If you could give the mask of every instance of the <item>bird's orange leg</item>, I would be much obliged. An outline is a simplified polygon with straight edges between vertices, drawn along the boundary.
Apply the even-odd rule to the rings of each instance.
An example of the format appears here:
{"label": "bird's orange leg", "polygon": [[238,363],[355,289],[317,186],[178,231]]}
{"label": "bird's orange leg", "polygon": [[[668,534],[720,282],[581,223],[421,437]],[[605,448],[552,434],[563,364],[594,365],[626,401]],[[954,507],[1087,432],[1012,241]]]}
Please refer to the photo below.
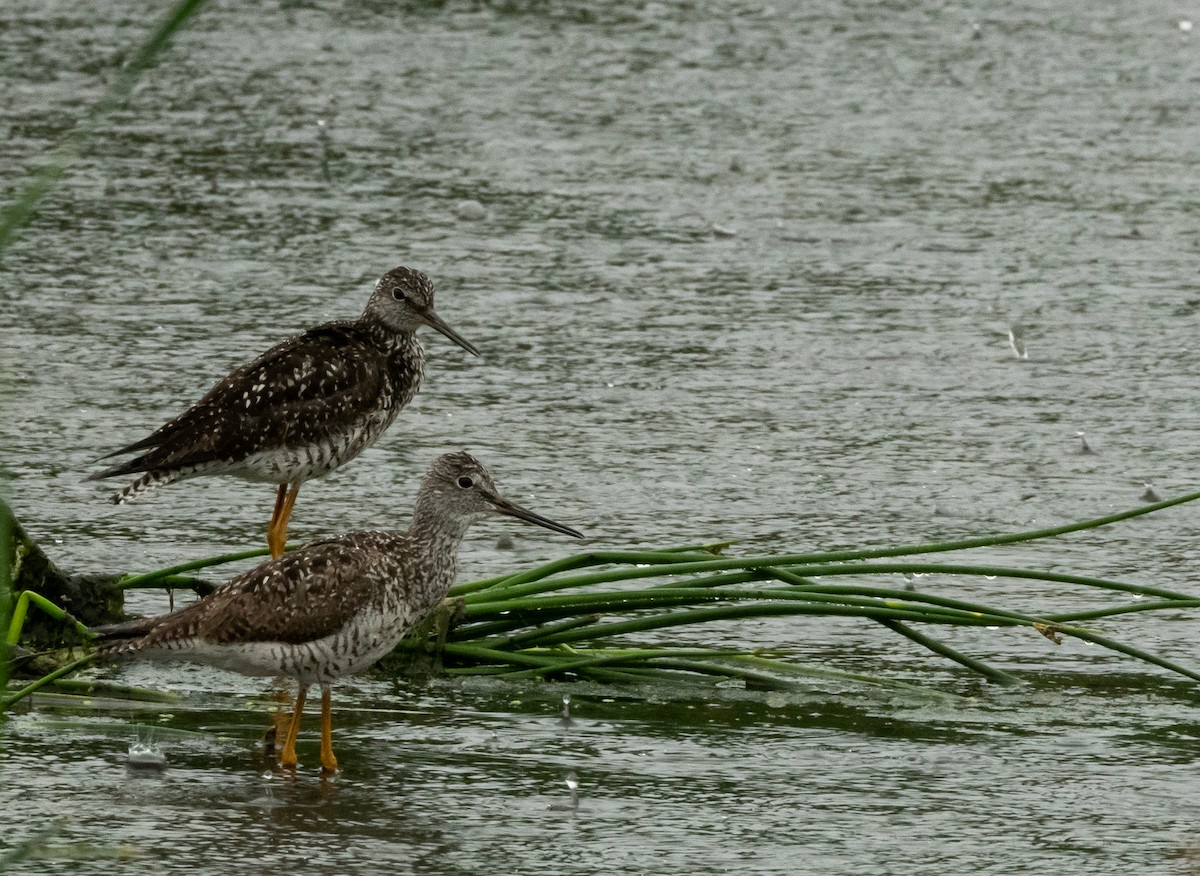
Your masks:
{"label": "bird's orange leg", "polygon": [[265,731],[263,735],[263,741],[270,744],[273,750],[280,749],[286,740],[293,714],[291,710],[294,706],[294,696],[288,691],[281,688],[271,693],[271,698],[280,704],[279,708],[271,714],[272,724]]}
{"label": "bird's orange leg", "polygon": [[299,690],[294,707],[292,718],[280,759],[281,766],[288,769],[295,769],[298,763],[295,747],[307,692],[307,687],[302,686]]}
{"label": "bird's orange leg", "polygon": [[276,505],[268,531],[268,542],[272,559],[276,559],[283,554],[286,545],[287,529],[290,518],[300,487],[299,483],[289,485],[285,483],[280,485],[277,495]]}
{"label": "bird's orange leg", "polygon": [[337,761],[332,748],[331,691],[328,686],[324,686],[322,692],[322,732],[320,756],[324,774],[334,774],[338,771]]}
{"label": "bird's orange leg", "polygon": [[272,559],[278,558],[283,553],[282,546],[277,547],[277,529],[288,491],[288,483],[279,484],[276,501],[267,533],[268,544]]}

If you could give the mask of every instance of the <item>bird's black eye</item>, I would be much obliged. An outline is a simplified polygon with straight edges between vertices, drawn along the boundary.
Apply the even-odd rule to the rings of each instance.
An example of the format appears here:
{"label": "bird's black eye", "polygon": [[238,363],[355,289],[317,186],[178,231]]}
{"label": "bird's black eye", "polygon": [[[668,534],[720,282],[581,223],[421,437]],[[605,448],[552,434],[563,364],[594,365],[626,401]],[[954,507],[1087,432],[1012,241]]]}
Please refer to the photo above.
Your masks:
{"label": "bird's black eye", "polygon": [[399,287],[395,287],[392,291],[392,295],[393,299],[399,301],[404,300],[405,296],[403,290]]}
{"label": "bird's black eye", "polygon": [[471,488],[474,484],[473,480],[467,476],[460,476],[457,481],[458,486],[465,489]]}

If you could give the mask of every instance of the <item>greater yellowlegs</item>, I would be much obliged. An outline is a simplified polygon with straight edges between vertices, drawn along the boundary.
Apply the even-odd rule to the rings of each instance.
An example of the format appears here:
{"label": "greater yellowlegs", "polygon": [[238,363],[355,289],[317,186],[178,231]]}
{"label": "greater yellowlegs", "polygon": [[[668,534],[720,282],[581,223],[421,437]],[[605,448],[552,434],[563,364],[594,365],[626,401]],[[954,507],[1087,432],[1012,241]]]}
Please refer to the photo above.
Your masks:
{"label": "greater yellowlegs", "polygon": [[175,481],[203,475],[222,474],[278,485],[275,507],[268,530],[268,542],[273,558],[283,553],[291,511],[302,482],[324,475],[354,458],[379,438],[417,393],[424,373],[424,351],[415,334],[420,326],[430,326],[467,351],[479,356],[478,350],[444,323],[433,309],[433,287],[425,273],[400,266],[382,276],[360,319],[324,324],[285,341],[225,377],[189,409],[147,437],[104,457],[140,452],[136,458],[92,475],[89,480],[142,473],[133,483],[114,494],[111,501],[119,505],[144,492]]}
{"label": "greater yellowlegs", "polygon": [[321,766],[329,773],[337,769],[331,741],[331,683],[370,666],[392,650],[403,636],[443,601],[455,580],[459,547],[470,524],[497,512],[582,539],[580,532],[531,512],[499,496],[486,469],[471,455],[461,452],[444,455],[432,465],[420,488],[408,530],[356,532],[312,544],[237,576],[197,603],[174,613],[99,629],[103,653],[133,652],[150,658],[186,660],[219,666],[255,676],[291,676],[298,680],[299,691],[281,755],[281,765],[292,769],[297,763],[295,744],[307,692],[313,683],[322,688]]}

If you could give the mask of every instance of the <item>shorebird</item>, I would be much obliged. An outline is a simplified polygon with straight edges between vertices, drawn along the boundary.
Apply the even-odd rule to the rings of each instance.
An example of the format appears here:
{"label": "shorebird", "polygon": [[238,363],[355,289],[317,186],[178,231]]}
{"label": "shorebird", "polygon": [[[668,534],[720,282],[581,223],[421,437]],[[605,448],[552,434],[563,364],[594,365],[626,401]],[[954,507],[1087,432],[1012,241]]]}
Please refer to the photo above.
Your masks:
{"label": "shorebird", "polygon": [[433,287],[425,273],[399,266],[381,277],[360,319],[319,325],[274,347],[224,377],[195,404],[149,436],[101,458],[141,452],[136,458],[89,476],[88,481],[138,473],[142,475],[110,498],[119,505],[146,491],[177,481],[204,475],[227,474],[251,481],[278,484],[277,497],[267,535],[272,558],[282,555],[292,509],[301,485],[350,461],[376,441],[417,393],[424,373],[425,353],[415,333],[420,326],[429,326],[477,357],[479,351],[442,321],[433,308]]}
{"label": "shorebird", "polygon": [[322,691],[321,765],[327,774],[337,770],[331,737],[331,685],[336,679],[366,669],[392,650],[405,634],[442,602],[456,579],[458,551],[469,525],[497,512],[580,539],[580,532],[541,516],[499,496],[487,470],[467,452],[441,456],[424,477],[408,530],[357,532],[313,543],[237,576],[200,601],[173,613],[98,629],[101,654],[135,653],[148,658],[184,660],[214,665],[257,676],[294,676],[299,691],[281,754],[281,766],[293,769],[297,764],[295,745],[308,688],[319,683]]}

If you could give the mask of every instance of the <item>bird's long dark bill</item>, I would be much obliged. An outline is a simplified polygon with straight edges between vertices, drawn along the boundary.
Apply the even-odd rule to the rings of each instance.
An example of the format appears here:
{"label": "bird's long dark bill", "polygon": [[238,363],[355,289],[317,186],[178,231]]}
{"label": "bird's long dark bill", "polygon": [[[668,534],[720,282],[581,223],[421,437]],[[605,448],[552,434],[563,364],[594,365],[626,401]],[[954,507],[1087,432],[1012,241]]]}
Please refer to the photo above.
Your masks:
{"label": "bird's long dark bill", "polygon": [[567,535],[577,538],[584,538],[583,534],[573,528],[557,523],[499,497],[495,497],[490,499],[497,512]]}
{"label": "bird's long dark bill", "polygon": [[427,324],[462,348],[476,356],[480,355],[479,350],[472,344],[452,329],[432,310],[428,310],[422,316]]}

